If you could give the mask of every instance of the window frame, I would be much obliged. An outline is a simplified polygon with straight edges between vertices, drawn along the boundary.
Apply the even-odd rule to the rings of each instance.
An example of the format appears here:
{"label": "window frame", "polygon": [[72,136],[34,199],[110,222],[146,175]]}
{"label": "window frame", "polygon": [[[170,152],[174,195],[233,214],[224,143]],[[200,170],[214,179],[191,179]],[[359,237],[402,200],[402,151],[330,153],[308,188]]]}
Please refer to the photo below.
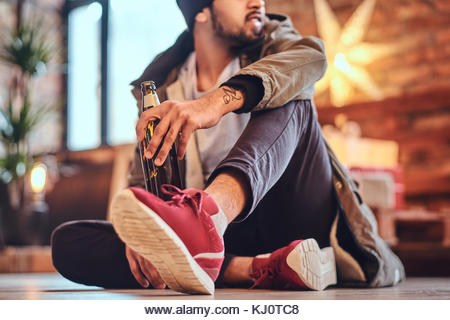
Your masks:
{"label": "window frame", "polygon": [[63,25],[65,26],[63,43],[64,45],[64,56],[66,67],[63,75],[65,103],[63,114],[64,121],[63,136],[63,149],[68,151],[68,66],[69,22],[69,15],[72,10],[97,2],[102,6],[100,50],[100,144],[97,148],[104,146],[108,146],[107,140],[108,128],[108,70],[108,45],[109,23],[109,0],[65,0],[62,13]]}

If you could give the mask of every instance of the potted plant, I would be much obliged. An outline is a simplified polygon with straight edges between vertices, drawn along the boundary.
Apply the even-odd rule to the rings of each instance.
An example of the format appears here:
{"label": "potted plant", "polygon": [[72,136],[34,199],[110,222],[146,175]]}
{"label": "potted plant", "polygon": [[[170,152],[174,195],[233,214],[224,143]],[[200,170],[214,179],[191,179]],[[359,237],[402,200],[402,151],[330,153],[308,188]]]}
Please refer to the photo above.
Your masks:
{"label": "potted plant", "polygon": [[[11,69],[12,76],[8,88],[9,96],[5,105],[0,106],[0,197],[1,203],[0,208],[0,237],[8,244],[20,244],[23,238],[20,231],[21,227],[21,213],[27,202],[27,196],[25,192],[25,178],[33,164],[33,158],[29,150],[28,141],[29,135],[42,121],[48,115],[52,108],[33,105],[30,95],[30,82],[44,70],[49,60],[51,51],[45,40],[44,36],[41,31],[42,22],[24,22],[21,15],[23,1],[17,1],[16,10],[16,25],[4,42],[0,44],[0,63],[6,63]],[[3,228],[3,237],[1,232]]]}

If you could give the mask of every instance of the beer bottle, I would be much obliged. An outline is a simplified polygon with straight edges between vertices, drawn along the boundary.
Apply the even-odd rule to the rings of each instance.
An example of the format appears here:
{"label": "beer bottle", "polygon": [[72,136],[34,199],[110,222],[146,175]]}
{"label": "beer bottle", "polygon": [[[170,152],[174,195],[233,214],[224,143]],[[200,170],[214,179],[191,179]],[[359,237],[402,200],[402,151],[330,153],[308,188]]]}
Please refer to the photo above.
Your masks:
{"label": "beer bottle", "polygon": [[[154,131],[160,120],[155,120],[148,123],[143,141],[139,144],[143,172],[147,191],[150,192],[163,199],[168,200],[168,197],[161,193],[160,187],[164,184],[170,184],[178,187],[183,188],[177,155],[175,145],[172,146],[166,159],[161,166],[157,166],[153,163],[159,152],[165,137],[165,135],[160,144],[152,159],[145,158],[144,155],[152,137],[153,137]],[[156,91],[156,87],[154,81],[146,81],[141,83],[142,101],[142,112],[160,104]]]}

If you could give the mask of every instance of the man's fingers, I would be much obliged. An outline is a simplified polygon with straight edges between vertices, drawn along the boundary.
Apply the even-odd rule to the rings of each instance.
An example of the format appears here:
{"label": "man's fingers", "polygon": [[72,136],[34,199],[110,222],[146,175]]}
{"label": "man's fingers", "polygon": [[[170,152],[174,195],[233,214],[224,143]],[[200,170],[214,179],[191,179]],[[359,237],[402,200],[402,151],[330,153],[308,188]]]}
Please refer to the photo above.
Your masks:
{"label": "man's fingers", "polygon": [[130,269],[133,275],[136,280],[141,286],[146,288],[148,287],[150,283],[149,282],[141,271],[141,270],[137,261],[136,257],[132,253],[127,250],[127,254],[126,254]]}
{"label": "man's fingers", "polygon": [[158,124],[154,130],[154,133],[147,148],[147,151],[145,155],[147,158],[151,158],[156,154],[161,143],[169,127],[170,123],[170,119],[167,117],[161,120]]}
{"label": "man's fingers", "polygon": [[150,121],[153,121],[161,118],[160,111],[159,107],[154,107],[142,113],[136,125],[136,134],[138,141],[142,141],[144,138],[146,129]]}
{"label": "man's fingers", "polygon": [[141,272],[142,272],[147,280],[151,283],[154,288],[155,286],[155,282],[151,273],[151,271],[147,264],[145,259],[143,257],[139,256],[138,259],[138,263],[140,267]]}
{"label": "man's fingers", "polygon": [[156,166],[161,166],[164,162],[172,146],[175,142],[178,136],[181,126],[181,122],[177,120],[170,128],[167,132],[166,136],[164,138],[164,142],[163,140],[161,148],[159,151],[156,158],[155,163]]}
{"label": "man's fingers", "polygon": [[134,269],[132,269],[132,271],[133,275],[138,282],[142,287],[147,288],[149,287],[150,283],[143,273],[138,264],[137,263]]}
{"label": "man's fingers", "polygon": [[191,135],[195,129],[195,125],[192,123],[188,123],[183,127],[179,140],[178,148],[177,153],[179,161],[180,160],[184,157],[186,150],[187,144]]}
{"label": "man's fingers", "polygon": [[145,259],[137,253],[127,246],[126,249],[126,256],[132,273],[135,278],[140,285],[146,288],[149,287],[150,283],[152,284],[153,288],[160,289],[164,289],[166,286],[165,282],[163,281],[155,267],[151,263],[151,262]]}
{"label": "man's fingers", "polygon": [[142,258],[142,260],[140,260],[141,270],[143,271],[147,278],[155,289],[164,289],[166,286],[165,282],[163,281],[155,267],[149,261]]}

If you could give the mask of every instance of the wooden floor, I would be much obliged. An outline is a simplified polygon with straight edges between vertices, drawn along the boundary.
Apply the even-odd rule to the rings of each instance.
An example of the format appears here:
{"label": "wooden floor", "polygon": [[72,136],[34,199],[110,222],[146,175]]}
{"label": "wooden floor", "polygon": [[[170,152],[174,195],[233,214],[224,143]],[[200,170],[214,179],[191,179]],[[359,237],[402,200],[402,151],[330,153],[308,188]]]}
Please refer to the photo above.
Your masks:
{"label": "wooden floor", "polygon": [[195,296],[182,294],[169,290],[106,290],[96,287],[89,287],[73,283],[56,274],[0,274],[0,300],[8,299],[21,300],[25,299],[62,300],[68,299],[73,300],[111,300],[144,299],[148,300],[169,299],[191,299],[200,300],[204,299],[235,300],[284,300],[295,299],[304,300],[327,299],[443,299],[450,300],[450,278],[410,278],[396,287],[371,289],[355,289],[331,288],[321,292],[303,291],[244,290],[238,289],[217,289],[214,296]]}

